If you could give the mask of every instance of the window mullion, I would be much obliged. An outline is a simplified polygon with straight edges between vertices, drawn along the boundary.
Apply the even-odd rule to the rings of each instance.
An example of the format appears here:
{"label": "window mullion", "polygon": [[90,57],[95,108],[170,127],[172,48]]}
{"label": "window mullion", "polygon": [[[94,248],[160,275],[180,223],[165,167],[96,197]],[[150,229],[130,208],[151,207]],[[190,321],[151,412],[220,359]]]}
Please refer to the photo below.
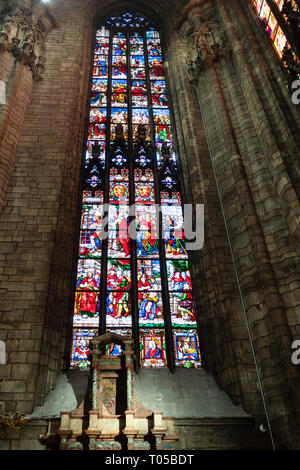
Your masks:
{"label": "window mullion", "polygon": [[[109,170],[110,164],[109,160],[110,152],[110,140],[111,118],[112,71],[112,49],[113,33],[110,31],[109,42],[108,69],[107,107],[106,130],[106,148],[104,190],[104,206],[107,210],[103,214],[103,221],[108,220],[109,189],[110,182],[109,179]],[[101,274],[100,297],[100,325],[99,329],[100,334],[104,334],[106,330],[106,307],[107,285],[106,281],[107,277],[108,249],[108,227],[103,227],[103,235],[102,246],[102,257]],[[107,232],[104,232],[105,228]]]}

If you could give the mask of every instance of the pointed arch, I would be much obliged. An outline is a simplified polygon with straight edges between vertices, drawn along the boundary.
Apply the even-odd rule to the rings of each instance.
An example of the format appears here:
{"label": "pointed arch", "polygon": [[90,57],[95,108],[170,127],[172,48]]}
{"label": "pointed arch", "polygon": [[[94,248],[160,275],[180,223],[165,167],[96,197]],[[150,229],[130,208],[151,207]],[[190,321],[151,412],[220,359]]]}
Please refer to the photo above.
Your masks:
{"label": "pointed arch", "polygon": [[[196,316],[187,253],[185,247],[182,200],[182,189],[175,152],[159,32],[153,19],[137,11],[119,8],[116,12],[103,16],[102,25],[97,28],[90,105],[90,114],[83,186],[83,198],[80,247],[78,260],[74,315],[74,334],[71,362],[72,368],[89,366],[89,350],[87,337],[109,331],[124,336],[132,335],[135,341],[137,367],[201,367]],[[109,347],[106,353],[115,354],[115,348]]]}

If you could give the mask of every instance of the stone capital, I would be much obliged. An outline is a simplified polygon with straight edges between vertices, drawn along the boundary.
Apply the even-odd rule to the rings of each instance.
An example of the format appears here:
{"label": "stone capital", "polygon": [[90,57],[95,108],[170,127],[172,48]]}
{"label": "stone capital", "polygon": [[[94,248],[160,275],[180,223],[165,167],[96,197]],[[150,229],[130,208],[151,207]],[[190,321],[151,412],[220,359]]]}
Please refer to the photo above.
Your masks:
{"label": "stone capital", "polygon": [[44,68],[45,60],[45,47],[44,43],[46,34],[59,25],[50,9],[44,5],[38,4],[34,1],[30,0],[27,1],[17,2],[10,4],[2,10],[0,18],[0,53],[7,51],[13,55],[32,70],[34,79],[40,79]]}
{"label": "stone capital", "polygon": [[200,74],[209,68],[222,57],[225,57],[228,53],[227,39],[224,31],[218,19],[214,9],[214,0],[196,0],[187,5],[183,16],[179,24],[179,31],[184,37],[186,41],[187,47],[186,63],[191,83],[195,84]]}

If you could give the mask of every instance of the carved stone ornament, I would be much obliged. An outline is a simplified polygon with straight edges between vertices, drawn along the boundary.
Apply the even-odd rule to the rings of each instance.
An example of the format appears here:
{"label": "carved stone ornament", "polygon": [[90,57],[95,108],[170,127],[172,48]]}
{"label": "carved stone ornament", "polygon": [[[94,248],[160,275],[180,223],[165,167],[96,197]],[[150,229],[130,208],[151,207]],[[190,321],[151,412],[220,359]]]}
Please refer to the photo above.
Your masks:
{"label": "carved stone ornament", "polygon": [[57,22],[48,8],[40,11],[37,16],[32,7],[19,5],[15,8],[7,7],[2,13],[0,20],[0,53],[7,51],[13,54],[16,58],[29,67],[32,71],[35,79],[39,81],[44,70],[44,65],[46,60],[45,55],[45,47],[44,42],[45,36],[52,28],[57,26]]}
{"label": "carved stone ornament", "polygon": [[199,16],[192,21],[188,14],[188,17],[181,27],[181,32],[185,37],[187,44],[187,52],[186,63],[191,83],[196,82],[199,75],[210,67],[222,57],[225,57],[228,53],[227,41],[225,35],[225,34],[216,18],[212,15],[208,16]]}

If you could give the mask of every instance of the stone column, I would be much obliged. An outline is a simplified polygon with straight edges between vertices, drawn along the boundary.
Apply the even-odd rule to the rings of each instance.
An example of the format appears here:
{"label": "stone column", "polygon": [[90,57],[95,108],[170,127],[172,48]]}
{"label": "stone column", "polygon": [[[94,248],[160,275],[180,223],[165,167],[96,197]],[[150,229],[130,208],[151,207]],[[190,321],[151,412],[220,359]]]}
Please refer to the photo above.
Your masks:
{"label": "stone column", "polygon": [[[282,152],[296,151],[296,141],[289,128],[287,119],[281,119],[280,126],[270,104],[274,100],[274,106],[280,108],[273,84],[270,84],[271,75],[267,62],[253,41],[245,47],[245,38],[249,37],[251,29],[249,23],[251,19],[237,1],[194,0],[186,8],[179,27],[186,40],[187,50],[186,63],[191,84],[196,88],[210,151],[212,165],[223,209],[244,311],[244,315],[257,368],[258,386],[265,404],[265,411],[276,448],[299,447],[296,436],[299,432],[299,417],[297,410],[299,406],[299,373],[291,361],[291,344],[300,327],[296,312],[300,290],[299,276],[297,272],[298,238],[295,233],[299,218],[299,202],[297,198],[297,168],[292,178],[282,158]],[[268,90],[268,97],[260,92],[255,74],[248,62],[249,48],[260,68],[260,78]],[[279,128],[290,137],[284,141],[276,132]],[[280,99],[282,103],[290,97],[282,91]],[[242,355],[244,351],[236,351],[236,355]]]}

